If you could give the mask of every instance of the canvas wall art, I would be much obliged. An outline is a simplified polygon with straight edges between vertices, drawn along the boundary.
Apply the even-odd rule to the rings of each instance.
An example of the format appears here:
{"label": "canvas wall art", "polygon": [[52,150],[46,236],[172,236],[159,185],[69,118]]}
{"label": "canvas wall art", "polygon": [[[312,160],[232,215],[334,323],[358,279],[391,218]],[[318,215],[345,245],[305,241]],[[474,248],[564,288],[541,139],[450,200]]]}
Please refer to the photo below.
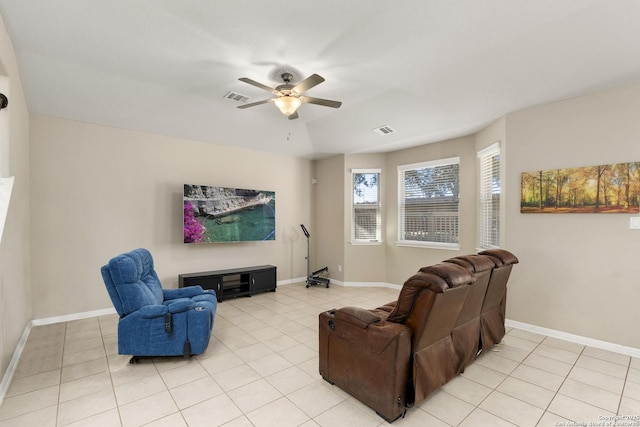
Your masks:
{"label": "canvas wall art", "polygon": [[640,162],[623,163],[560,169],[541,170],[521,173],[521,213],[638,213],[640,196]]}

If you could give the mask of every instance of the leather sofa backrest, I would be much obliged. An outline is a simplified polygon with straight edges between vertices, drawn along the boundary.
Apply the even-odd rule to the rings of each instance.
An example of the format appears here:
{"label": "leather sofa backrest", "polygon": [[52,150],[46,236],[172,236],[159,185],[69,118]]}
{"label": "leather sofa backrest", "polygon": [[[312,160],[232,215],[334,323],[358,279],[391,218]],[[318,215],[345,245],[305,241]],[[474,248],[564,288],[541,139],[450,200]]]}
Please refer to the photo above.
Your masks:
{"label": "leather sofa backrest", "polygon": [[487,291],[480,314],[481,322],[481,350],[488,350],[496,344],[500,342],[506,333],[505,326],[506,312],[507,284],[513,265],[518,263],[518,259],[508,251],[501,249],[492,249],[480,252],[479,255],[484,256],[493,262],[495,266],[492,271]]}
{"label": "leather sofa backrest", "polygon": [[468,286],[459,286],[461,287],[451,288],[442,293],[423,292],[418,297],[414,308],[406,323],[413,330],[413,351],[416,352],[450,335],[453,328],[459,316],[467,296],[469,288]]}
{"label": "leather sofa backrest", "polygon": [[414,351],[429,345],[449,334],[459,315],[465,300],[468,287],[475,279],[468,270],[452,263],[442,263],[422,268],[404,283],[395,307],[388,316],[386,320],[391,322],[404,323],[413,330],[413,347]]}
{"label": "leather sofa backrest", "polygon": [[495,265],[493,261],[485,256],[477,255],[464,255],[447,260],[444,262],[452,263],[463,267],[469,271],[476,279],[469,291],[469,293],[459,317],[455,325],[461,325],[479,316],[482,308],[492,271]]}
{"label": "leather sofa backrest", "polygon": [[505,297],[507,284],[513,264],[520,262],[512,253],[502,249],[491,249],[480,252],[479,255],[485,257],[493,262],[495,267],[493,268],[487,291],[482,308],[482,313],[487,312],[502,304]]}
{"label": "leather sofa backrest", "polygon": [[394,308],[387,317],[387,321],[398,323],[405,323],[414,308],[417,298],[422,292],[427,290],[436,293],[442,293],[449,289],[470,283],[474,280],[469,272],[459,266],[441,263],[433,266],[423,267],[415,274],[405,281],[401,290],[397,301]]}

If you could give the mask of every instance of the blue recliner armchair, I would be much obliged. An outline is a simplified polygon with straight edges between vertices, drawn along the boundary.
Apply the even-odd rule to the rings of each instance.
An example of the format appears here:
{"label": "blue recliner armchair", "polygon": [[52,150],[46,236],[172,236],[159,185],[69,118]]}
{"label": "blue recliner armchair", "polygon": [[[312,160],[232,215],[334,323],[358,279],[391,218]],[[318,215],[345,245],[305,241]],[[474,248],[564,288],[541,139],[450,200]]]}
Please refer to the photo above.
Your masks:
{"label": "blue recliner armchair", "polygon": [[207,348],[213,326],[217,304],[216,293],[212,290],[204,291],[199,285],[176,289],[163,289],[154,268],[153,258],[148,250],[141,248],[113,257],[101,270],[107,290],[116,310],[120,317],[118,327],[118,354],[132,355],[131,363],[137,362],[141,357],[154,356],[189,356],[203,353]]}

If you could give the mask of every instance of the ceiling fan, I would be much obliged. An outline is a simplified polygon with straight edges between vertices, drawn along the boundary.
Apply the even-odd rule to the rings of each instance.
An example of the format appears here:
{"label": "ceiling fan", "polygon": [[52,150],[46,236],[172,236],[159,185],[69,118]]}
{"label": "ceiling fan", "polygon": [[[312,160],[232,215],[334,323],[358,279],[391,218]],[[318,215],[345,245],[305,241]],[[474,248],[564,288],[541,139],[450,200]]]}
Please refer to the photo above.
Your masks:
{"label": "ceiling fan", "polygon": [[271,102],[274,102],[281,112],[291,120],[298,118],[297,110],[301,103],[308,103],[335,108],[339,108],[343,102],[306,96],[303,93],[326,80],[324,78],[316,74],[311,75],[296,85],[292,85],[293,74],[284,71],[280,76],[285,83],[273,88],[265,85],[245,77],[239,79],[239,80],[274,94],[277,97],[239,106],[237,108],[243,109]]}

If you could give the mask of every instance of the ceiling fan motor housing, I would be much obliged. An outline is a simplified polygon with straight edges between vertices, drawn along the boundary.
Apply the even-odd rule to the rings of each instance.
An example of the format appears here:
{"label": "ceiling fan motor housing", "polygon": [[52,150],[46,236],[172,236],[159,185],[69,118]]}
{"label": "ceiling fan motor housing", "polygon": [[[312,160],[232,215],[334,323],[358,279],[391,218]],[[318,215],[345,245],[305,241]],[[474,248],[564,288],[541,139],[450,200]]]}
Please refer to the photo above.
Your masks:
{"label": "ceiling fan motor housing", "polygon": [[244,82],[270,92],[277,97],[243,105],[236,107],[242,109],[273,102],[280,110],[285,115],[290,119],[294,119],[298,118],[297,109],[303,102],[320,105],[333,108],[339,108],[342,102],[306,96],[302,96],[306,91],[325,81],[324,78],[316,74],[310,76],[295,85],[291,83],[294,77],[292,73],[285,71],[281,71],[280,76],[285,83],[273,88],[245,77],[238,79]]}

